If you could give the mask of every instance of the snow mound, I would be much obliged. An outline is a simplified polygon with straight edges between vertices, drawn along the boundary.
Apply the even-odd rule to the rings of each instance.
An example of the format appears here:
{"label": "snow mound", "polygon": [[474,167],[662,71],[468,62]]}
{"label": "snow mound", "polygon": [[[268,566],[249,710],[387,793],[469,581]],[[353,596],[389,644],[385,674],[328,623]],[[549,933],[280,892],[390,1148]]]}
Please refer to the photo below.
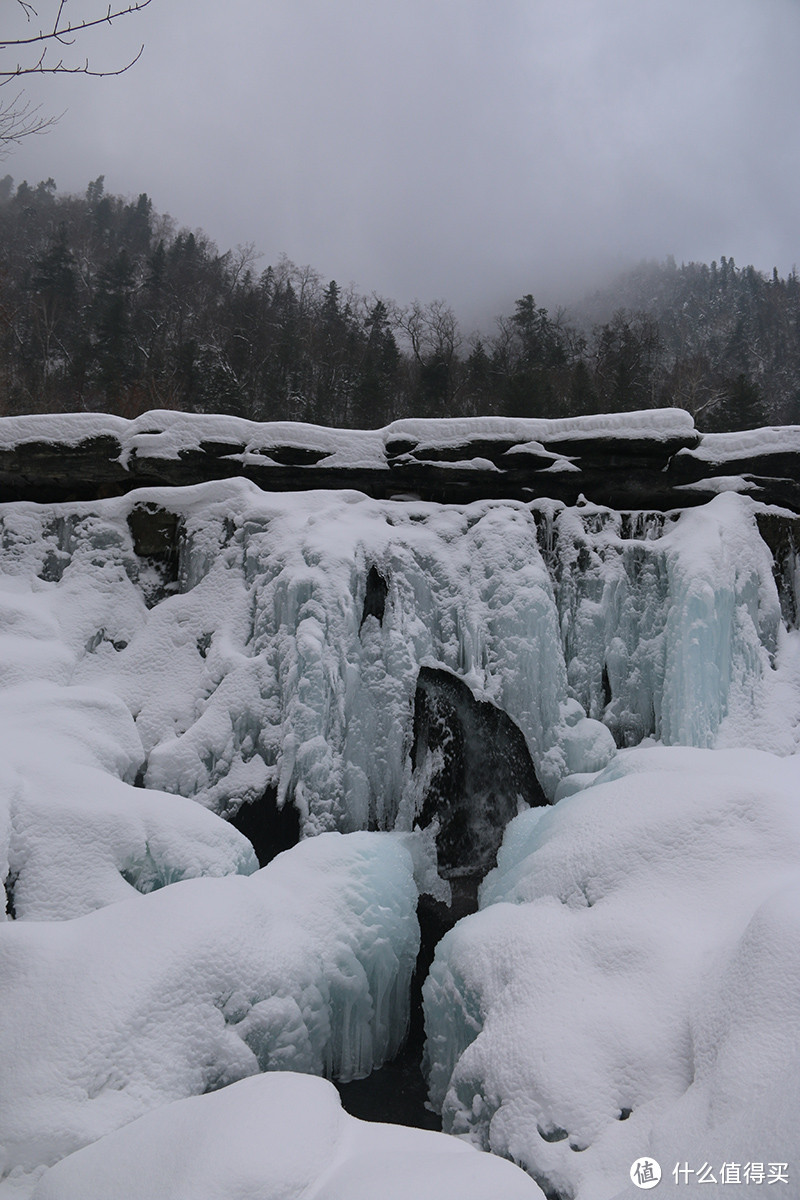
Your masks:
{"label": "snow mound", "polygon": [[34,1200],[150,1200],[163,1196],[175,1200],[374,1200],[525,1200],[541,1198],[540,1189],[511,1163],[475,1151],[458,1140],[427,1131],[361,1122],[342,1112],[335,1089],[324,1080],[284,1073],[276,1073],[245,1080],[214,1094],[178,1101],[142,1118],[63,1160],[45,1175],[34,1194]]}
{"label": "snow mound", "polygon": [[[526,812],[509,824],[496,868],[482,885],[480,912],[461,921],[440,943],[424,992],[431,1100],[442,1111],[444,1128],[523,1165],[544,1188],[582,1200],[605,1200],[628,1192],[630,1163],[648,1153],[664,1164],[708,1158],[713,1147],[726,1160],[789,1159],[800,1115],[793,1075],[800,1066],[800,757],[778,759],[762,752],[644,748],[621,753],[593,785],[548,809]],[[769,1137],[759,1142],[753,1129],[754,1112]]]}
{"label": "snow mound", "polygon": [[0,1174],[52,1162],[166,1102],[216,1089],[260,1071],[285,1069],[350,1078],[363,1076],[397,1052],[407,1029],[410,981],[419,944],[413,857],[396,835],[360,833],[345,836],[333,833],[305,841],[254,875],[188,880],[65,922],[7,922],[0,930]]}
{"label": "snow mound", "polygon": [[133,719],[124,704],[110,692],[84,686],[61,686],[40,680],[0,690],[0,837],[9,915],[28,920],[63,920],[181,879],[254,872],[258,865],[249,842],[230,825],[184,797],[133,787],[132,782],[143,756]]}

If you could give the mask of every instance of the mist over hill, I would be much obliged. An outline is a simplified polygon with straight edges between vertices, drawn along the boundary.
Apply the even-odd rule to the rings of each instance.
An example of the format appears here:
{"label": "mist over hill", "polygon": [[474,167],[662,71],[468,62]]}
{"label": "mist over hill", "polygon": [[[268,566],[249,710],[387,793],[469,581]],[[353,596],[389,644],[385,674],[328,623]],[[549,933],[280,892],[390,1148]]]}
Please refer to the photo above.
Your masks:
{"label": "mist over hill", "polygon": [[704,431],[800,421],[800,284],[796,273],[768,275],[723,256],[719,263],[645,262],[568,310],[549,311],[535,300],[536,284],[497,320],[492,335],[463,329],[452,307],[442,298],[401,307],[390,298],[362,294],[284,257],[265,267],[254,245],[221,252],[201,230],[179,229],[143,192],[134,200],[106,194],[102,175],[80,196],[60,194],[52,178],[33,185],[0,179],[0,414],[72,411],[106,411],[130,418],[153,408],[226,413],[258,420],[299,420],[340,427],[375,428],[407,416],[494,416],[555,417],[671,406],[686,408]]}

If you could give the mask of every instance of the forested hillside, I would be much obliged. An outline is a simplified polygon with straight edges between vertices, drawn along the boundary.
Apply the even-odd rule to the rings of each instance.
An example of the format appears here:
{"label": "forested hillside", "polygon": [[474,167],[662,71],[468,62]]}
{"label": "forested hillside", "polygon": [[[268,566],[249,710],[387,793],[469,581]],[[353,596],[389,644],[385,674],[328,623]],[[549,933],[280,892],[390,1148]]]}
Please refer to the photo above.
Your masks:
{"label": "forested hillside", "polygon": [[401,417],[491,414],[553,416],[676,405],[692,412],[700,429],[741,428],[765,423],[800,422],[800,282],[795,272],[784,280],[722,258],[720,264],[645,264],[575,310],[551,314],[527,294],[498,323],[492,336],[467,335],[444,300],[401,308],[386,298],[362,295],[284,259],[264,268],[253,246],[223,253],[200,231],[179,230],[169,217],[157,214],[147,194],[131,200],[105,194],[103,176],[89,184],[84,197],[60,195],[52,179],[32,186],[0,179],[0,414],[100,409],[131,417],[152,408],[224,412],[259,420],[302,420],[335,426],[375,427]]}

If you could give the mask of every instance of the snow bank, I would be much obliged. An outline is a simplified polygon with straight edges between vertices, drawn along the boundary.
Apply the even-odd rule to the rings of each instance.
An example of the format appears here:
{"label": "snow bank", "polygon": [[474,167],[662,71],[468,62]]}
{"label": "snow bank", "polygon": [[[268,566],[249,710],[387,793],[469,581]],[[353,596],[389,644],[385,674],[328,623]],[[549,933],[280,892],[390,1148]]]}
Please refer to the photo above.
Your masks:
{"label": "snow bank", "polygon": [[335,1089],[324,1080],[275,1072],[242,1081],[215,1094],[178,1101],[144,1117],[63,1160],[46,1174],[33,1195],[36,1200],[139,1200],[167,1197],[171,1200],[319,1200],[530,1200],[542,1197],[538,1187],[511,1163],[477,1152],[460,1141],[436,1133],[359,1121],[342,1112]]}
{"label": "snow bank", "polygon": [[746,431],[711,434],[704,434],[698,446],[691,450],[678,451],[681,456],[689,455],[694,459],[715,464],[738,460],[758,458],[774,454],[800,453],[800,426],[768,426]]}
{"label": "snow bank", "polygon": [[424,992],[431,1098],[443,1114],[444,1128],[522,1164],[542,1185],[580,1200],[603,1200],[630,1192],[628,1169],[636,1158],[650,1153],[664,1165],[721,1155],[725,1161],[790,1160],[800,1116],[796,1078],[800,1040],[800,757],[780,759],[755,751],[644,748],[620,754],[592,786],[546,810],[531,810],[510,823],[497,865],[482,887],[480,912],[461,921],[441,942]]}
{"label": "snow bank", "polygon": [[122,701],[109,692],[82,686],[62,686],[37,680],[0,690],[0,831],[8,904],[17,919],[64,920],[183,878],[253,872],[258,867],[251,845],[234,828],[186,798],[131,786],[143,755],[132,717]]}
{"label": "snow bank", "polygon": [[73,447],[90,439],[109,438],[118,442],[120,462],[127,464],[132,455],[160,458],[179,458],[182,451],[198,450],[204,445],[229,446],[234,455],[267,460],[271,448],[290,446],[318,451],[325,466],[386,468],[387,447],[404,439],[428,448],[458,445],[487,439],[523,443],[604,438],[661,442],[690,437],[695,431],[692,416],[680,408],[553,419],[532,419],[489,417],[434,419],[401,419],[380,430],[347,430],[290,422],[257,423],[233,416],[192,414],[168,410],[151,411],[132,420],[101,413],[45,414],[0,418],[0,451],[32,443],[55,443]]}
{"label": "snow bank", "polygon": [[189,880],[66,922],[9,922],[0,927],[0,1174],[54,1161],[166,1102],[218,1088],[259,1071],[285,1069],[350,1078],[363,1076],[398,1051],[407,1027],[410,979],[419,944],[412,856],[395,835],[359,833],[348,836],[329,834],[302,843],[250,877]]}

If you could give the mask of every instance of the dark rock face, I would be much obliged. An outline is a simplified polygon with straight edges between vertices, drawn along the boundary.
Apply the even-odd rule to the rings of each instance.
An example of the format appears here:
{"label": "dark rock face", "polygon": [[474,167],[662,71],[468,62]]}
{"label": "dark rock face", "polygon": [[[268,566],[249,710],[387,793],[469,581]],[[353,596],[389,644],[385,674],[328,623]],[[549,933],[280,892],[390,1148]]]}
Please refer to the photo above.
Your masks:
{"label": "dark rock face", "polygon": [[773,554],[773,569],[779,596],[783,621],[790,630],[800,628],[800,518],[793,518],[784,514],[761,512],[756,518],[760,535]]}
{"label": "dark rock face", "polygon": [[134,551],[145,569],[140,571],[140,582],[146,603],[151,608],[178,589],[180,532],[181,528],[180,518],[174,513],[154,504],[148,503],[135,506],[128,515],[128,524],[133,544]]}
{"label": "dark rock face", "polygon": [[523,733],[505,712],[490,702],[477,700],[465,682],[444,669],[422,667],[419,673],[415,702],[412,760],[413,770],[423,782],[424,794],[419,823],[424,827],[437,819],[440,825],[437,841],[440,869],[444,875],[480,875],[493,866],[506,824],[525,806],[540,806],[548,803],[536,776]]}
{"label": "dark rock face", "polygon": [[410,494],[429,501],[463,503],[486,498],[507,498],[528,501],[545,497],[573,505],[582,494],[591,502],[619,509],[668,509],[704,503],[722,487],[745,487],[755,499],[800,511],[800,452],[780,440],[756,439],[749,454],[735,435],[715,435],[715,459],[705,453],[706,438],[693,429],[690,417],[666,425],[657,412],[639,415],[625,437],[620,424],[590,430],[576,422],[531,423],[528,434],[523,423],[512,420],[487,433],[483,425],[472,437],[468,421],[454,438],[450,423],[426,422],[424,438],[391,426],[384,431],[346,431],[294,426],[263,426],[263,436],[253,436],[253,423],[229,421],[224,438],[204,435],[203,417],[181,416],[187,444],[169,443],[167,414],[151,413],[132,422],[104,421],[89,414],[39,418],[24,432],[14,418],[0,418],[0,502],[23,499],[46,502],[103,498],[147,486],[180,486],[240,476],[267,490],[356,489],[379,499]]}

